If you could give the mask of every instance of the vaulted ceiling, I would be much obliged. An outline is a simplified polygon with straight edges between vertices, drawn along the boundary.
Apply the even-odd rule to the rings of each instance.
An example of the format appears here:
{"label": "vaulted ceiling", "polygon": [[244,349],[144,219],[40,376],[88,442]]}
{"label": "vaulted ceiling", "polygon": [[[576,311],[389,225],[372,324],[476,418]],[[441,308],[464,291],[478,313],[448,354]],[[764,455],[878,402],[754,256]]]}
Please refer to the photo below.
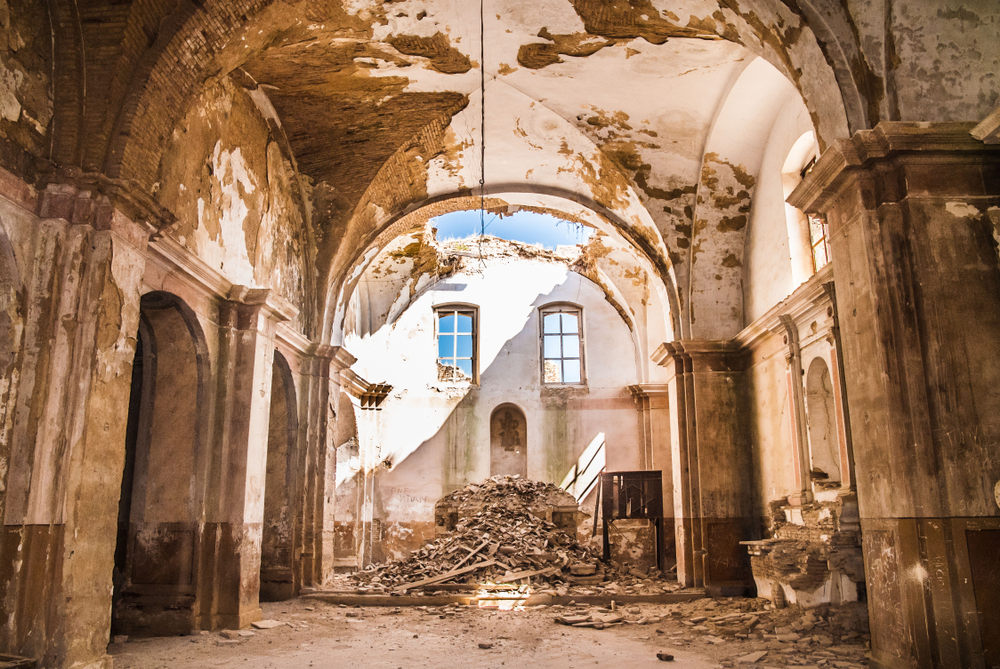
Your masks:
{"label": "vaulted ceiling", "polygon": [[[481,183],[496,207],[533,194],[584,206],[618,229],[676,293],[674,308],[684,312],[699,294],[738,323],[739,261],[755,171],[775,119],[787,108],[803,109],[822,146],[884,119],[945,119],[971,111],[983,85],[946,63],[930,74],[920,55],[948,39],[960,51],[978,48],[986,71],[996,61],[977,40],[994,33],[989,20],[961,18],[961,35],[895,31],[907,38],[889,42],[889,22],[920,26],[936,9],[929,4],[861,11],[832,0],[426,0],[54,0],[26,0],[4,36],[12,56],[2,63],[23,89],[20,121],[0,118],[4,139],[44,162],[51,181],[88,175],[98,187],[125,190],[134,202],[156,196],[162,156],[180,121],[206,89],[226,79],[245,89],[267,121],[299,179],[314,236],[317,285],[334,287],[387,226],[421,206],[449,197],[479,195]],[[926,104],[901,108],[891,77],[928,80]],[[18,162],[3,143],[7,165]],[[930,84],[951,81],[945,93]],[[46,113],[45,92],[54,97]]]}

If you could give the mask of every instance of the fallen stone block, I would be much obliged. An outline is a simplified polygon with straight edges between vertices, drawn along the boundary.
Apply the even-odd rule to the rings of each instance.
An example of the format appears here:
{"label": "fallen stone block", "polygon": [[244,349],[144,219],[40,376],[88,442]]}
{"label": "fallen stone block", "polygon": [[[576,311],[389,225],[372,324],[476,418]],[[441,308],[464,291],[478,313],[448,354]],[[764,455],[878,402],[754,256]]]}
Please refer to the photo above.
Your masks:
{"label": "fallen stone block", "polygon": [[766,656],[768,653],[768,651],[764,650],[751,653],[743,656],[736,659],[737,662],[744,663],[749,663],[751,664],[756,663]]}

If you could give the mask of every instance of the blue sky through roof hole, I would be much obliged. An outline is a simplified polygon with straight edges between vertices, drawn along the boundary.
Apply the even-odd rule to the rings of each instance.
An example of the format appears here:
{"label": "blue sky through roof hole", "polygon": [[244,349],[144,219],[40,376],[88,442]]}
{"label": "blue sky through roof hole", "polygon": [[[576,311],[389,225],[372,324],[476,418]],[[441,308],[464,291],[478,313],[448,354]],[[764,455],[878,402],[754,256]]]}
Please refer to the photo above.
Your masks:
{"label": "blue sky through roof hole", "polygon": [[[505,239],[540,245],[549,250],[553,250],[560,245],[586,244],[594,230],[587,226],[562,220],[550,215],[526,211],[520,211],[502,218],[498,215],[490,212],[485,213],[486,234]],[[480,214],[478,210],[467,210],[442,215],[433,219],[430,224],[437,229],[436,237],[440,242],[463,239],[480,234]]]}

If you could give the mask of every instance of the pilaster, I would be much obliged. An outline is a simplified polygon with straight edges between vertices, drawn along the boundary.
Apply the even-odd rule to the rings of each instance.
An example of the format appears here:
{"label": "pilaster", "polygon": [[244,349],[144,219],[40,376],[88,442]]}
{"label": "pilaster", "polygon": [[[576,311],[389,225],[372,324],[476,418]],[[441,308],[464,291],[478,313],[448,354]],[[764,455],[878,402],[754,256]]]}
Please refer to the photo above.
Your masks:
{"label": "pilaster", "polygon": [[792,205],[827,217],[830,228],[843,359],[865,553],[874,664],[880,667],[988,667],[1000,663],[1000,633],[994,613],[1000,599],[994,575],[1000,567],[1000,513],[991,491],[1000,477],[997,445],[1000,435],[1000,272],[995,241],[1000,209],[1000,149],[971,138],[972,124],[884,123],[833,145],[788,200]]}
{"label": "pilaster", "polygon": [[746,430],[746,412],[743,374],[744,356],[739,347],[728,341],[702,340],[683,340],[662,344],[652,356],[653,361],[669,370],[668,385],[678,580],[685,586],[702,587],[717,595],[743,594],[752,582],[748,557],[738,542],[754,538],[755,526],[752,516],[749,469],[751,461]]}
{"label": "pilaster", "polygon": [[259,605],[260,553],[265,483],[271,382],[277,323],[295,318],[296,310],[266,289],[233,286],[227,299],[222,301],[219,308],[219,337],[217,409],[218,446],[213,455],[203,545],[202,560],[210,561],[213,578],[202,581],[200,628],[207,629],[220,627],[241,628],[262,617]]}
{"label": "pilaster", "polygon": [[662,568],[669,568],[675,561],[676,549],[673,506],[674,502],[673,485],[673,467],[672,463],[669,388],[669,384],[651,384],[647,383],[628,386],[638,411],[643,437],[643,468],[647,470],[658,470],[662,472],[663,508],[662,538],[664,545],[659,547],[660,554],[663,559]]}
{"label": "pilaster", "polygon": [[[0,633],[0,651],[37,658],[45,667],[111,666],[106,650],[110,620],[114,541],[118,493],[124,458],[125,422],[119,419],[128,405],[139,308],[139,288],[151,226],[128,219],[105,198],[70,186],[52,187],[38,194],[24,184],[9,200],[17,206],[35,206],[4,232],[19,239],[19,249],[29,249],[33,257],[21,259],[23,330],[15,354],[17,385],[9,433],[10,456],[0,551],[0,601],[4,602],[4,624]],[[0,187],[0,196],[8,197],[7,186],[18,185],[9,174]]]}

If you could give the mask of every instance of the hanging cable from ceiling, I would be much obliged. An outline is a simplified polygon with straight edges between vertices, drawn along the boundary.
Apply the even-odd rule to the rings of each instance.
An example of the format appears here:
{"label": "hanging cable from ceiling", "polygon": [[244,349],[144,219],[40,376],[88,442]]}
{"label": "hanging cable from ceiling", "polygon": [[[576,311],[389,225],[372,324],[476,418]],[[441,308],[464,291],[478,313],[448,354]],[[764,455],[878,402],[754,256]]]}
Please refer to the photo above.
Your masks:
{"label": "hanging cable from ceiling", "polygon": [[484,265],[482,250],[483,239],[485,235],[485,162],[486,149],[485,144],[485,85],[486,81],[485,72],[485,27],[484,0],[480,0],[480,52],[481,94],[480,156],[480,176],[479,180],[480,200],[479,210],[480,218],[479,252],[480,265]]}

